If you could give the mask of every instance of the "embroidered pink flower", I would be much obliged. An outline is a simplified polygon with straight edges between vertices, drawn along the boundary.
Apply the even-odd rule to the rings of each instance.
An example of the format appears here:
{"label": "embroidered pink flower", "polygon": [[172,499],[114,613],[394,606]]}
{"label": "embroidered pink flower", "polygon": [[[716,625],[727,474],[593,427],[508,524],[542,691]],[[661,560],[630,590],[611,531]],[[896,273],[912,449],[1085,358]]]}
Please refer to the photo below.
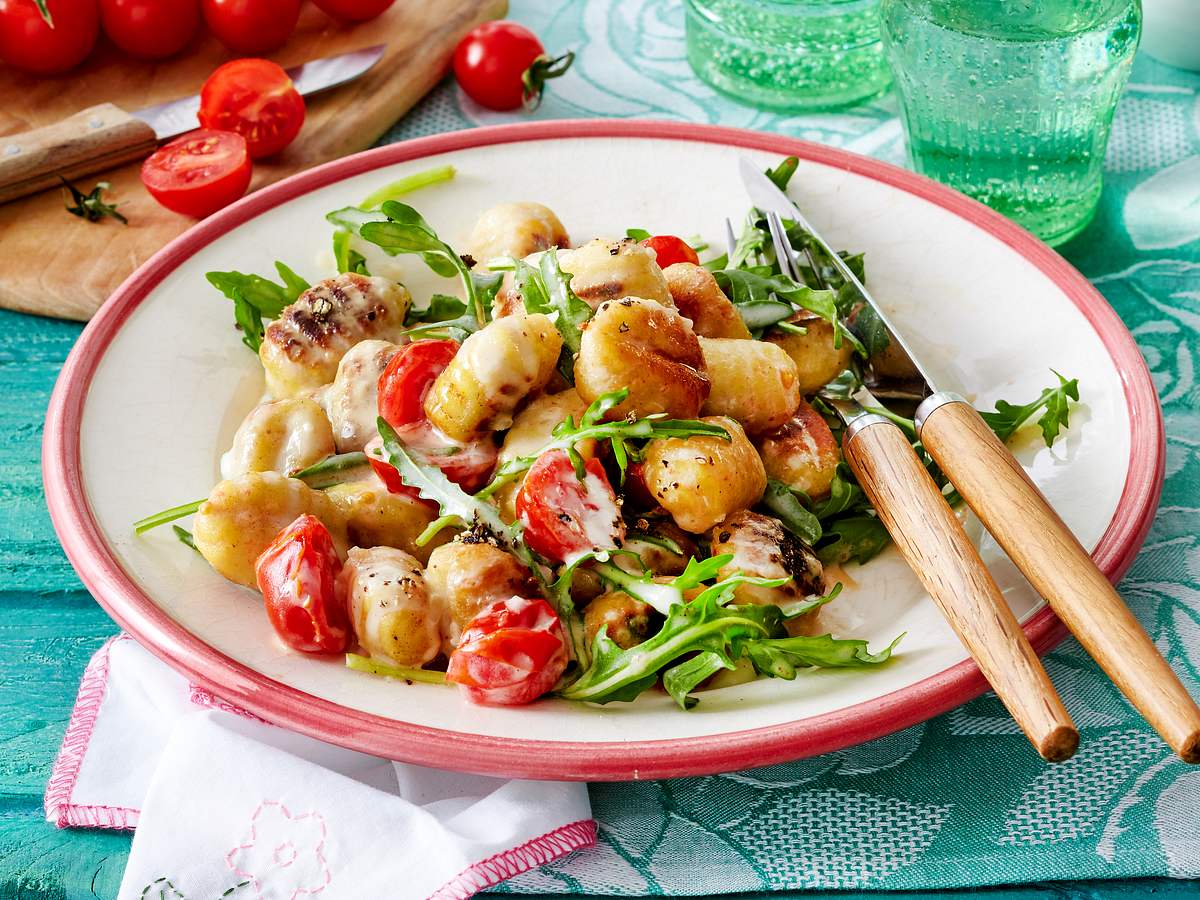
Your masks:
{"label": "embroidered pink flower", "polygon": [[227,864],[234,873],[250,881],[256,896],[273,900],[296,900],[300,897],[320,893],[329,883],[332,877],[323,853],[326,837],[325,819],[315,811],[294,815],[280,801],[262,801],[252,815],[247,833],[240,843],[229,851],[226,857]]}

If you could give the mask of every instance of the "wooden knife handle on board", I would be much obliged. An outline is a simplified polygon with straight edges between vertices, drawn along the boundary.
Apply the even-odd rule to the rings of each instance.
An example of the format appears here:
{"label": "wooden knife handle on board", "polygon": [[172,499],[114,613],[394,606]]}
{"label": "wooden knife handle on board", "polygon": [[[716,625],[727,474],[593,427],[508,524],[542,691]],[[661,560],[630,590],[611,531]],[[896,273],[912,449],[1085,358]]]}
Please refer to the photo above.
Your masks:
{"label": "wooden knife handle on board", "polygon": [[59,184],[60,177],[70,180],[108,169],[149,155],[157,145],[156,133],[149,125],[108,102],[88,108],[53,124],[0,138],[0,204]]}
{"label": "wooden knife handle on board", "polygon": [[902,554],[1038,753],[1048,761],[1061,761],[1073,755],[1079,742],[1078,732],[1036,654],[991,575],[952,509],[914,452],[906,435],[892,422],[881,420],[847,433],[843,449],[847,461]]}
{"label": "wooden knife handle on board", "polygon": [[967,401],[949,396],[919,417],[921,442],[1001,547],[1103,670],[1179,756],[1188,763],[1200,763],[1200,709],[1106,577],[1008,450]]}

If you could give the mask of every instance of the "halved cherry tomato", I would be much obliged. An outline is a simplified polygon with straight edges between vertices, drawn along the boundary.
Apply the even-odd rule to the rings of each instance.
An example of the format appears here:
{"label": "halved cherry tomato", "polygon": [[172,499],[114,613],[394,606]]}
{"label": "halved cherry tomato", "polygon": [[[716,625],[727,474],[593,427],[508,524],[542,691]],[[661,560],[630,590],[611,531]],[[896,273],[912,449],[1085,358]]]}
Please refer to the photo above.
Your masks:
{"label": "halved cherry tomato", "polygon": [[318,518],[303,514],[285,528],[256,560],[257,584],[264,597],[268,617],[278,636],[292,649],[312,653],[340,653],[348,647],[350,631],[347,613],[336,592],[336,580],[342,566],[328,531]]}
{"label": "halved cherry tomato", "polygon": [[395,0],[314,0],[314,4],[327,14],[336,19],[349,22],[360,22],[375,18],[380,15],[392,5]]}
{"label": "halved cherry tomato", "polygon": [[305,118],[305,103],[287,73],[276,63],[262,59],[249,58],[230,61],[217,68],[204,83],[200,95],[199,121],[203,128],[235,132],[245,137],[251,159],[257,159],[273,155],[284,149],[298,135]]}
{"label": "halved cherry tomato", "polygon": [[645,481],[644,464],[640,462],[630,462],[627,467],[623,489],[624,507],[627,511],[631,507],[643,510],[651,510],[658,506],[658,502],[649,489]]}
{"label": "halved cherry tomato", "polygon": [[235,52],[247,55],[265,54],[282,47],[294,31],[299,16],[300,0],[202,0],[202,11],[209,29],[220,42]]}
{"label": "halved cherry tomato", "polygon": [[405,344],[391,359],[378,380],[378,413],[395,429],[425,420],[424,400],[432,384],[454,357],[460,345],[454,340],[424,339]]}
{"label": "halved cherry tomato", "polygon": [[529,547],[544,557],[556,562],[569,562],[580,554],[595,549],[612,549],[619,546],[625,535],[625,524],[621,517],[614,492],[599,460],[592,458],[585,462],[585,479],[579,480],[566,450],[551,450],[540,455],[526,475],[515,499],[516,515],[525,528],[524,536]]}
{"label": "halved cherry tomato", "polygon": [[53,26],[44,19],[34,0],[0,0],[0,59],[16,68],[39,74],[57,74],[75,67],[89,55],[96,42],[99,30],[99,13],[96,0],[46,0]]}
{"label": "halved cherry tomato", "polygon": [[100,13],[104,32],[120,49],[133,56],[148,59],[162,59],[176,54],[188,44],[198,29],[200,17],[199,0],[100,0]]}
{"label": "halved cherry tomato", "polygon": [[185,135],[161,147],[144,162],[141,171],[141,180],[149,192],[164,207],[188,216],[202,218],[232,203],[245,193],[250,181],[252,170],[245,139],[232,132],[199,130]]}
{"label": "halved cherry tomato", "polygon": [[511,21],[490,21],[476,27],[465,36],[456,47],[453,63],[455,76],[465,93],[478,103],[491,109],[503,111],[515,109],[527,103],[534,107],[540,100],[546,80],[560,76],[567,71],[574,56],[569,53],[552,60],[535,34],[523,26]]}
{"label": "halved cherry tomato", "polygon": [[389,463],[385,461],[381,438],[377,436],[369,441],[364,448],[364,452],[372,469],[378,478],[382,481],[389,493],[399,494],[420,502],[436,512],[439,506],[432,501],[422,498],[417,490],[405,484],[396,468]]}
{"label": "halved cherry tomato", "polygon": [[550,690],[566,668],[568,660],[562,626],[558,617],[545,600],[514,597],[491,604],[481,611],[461,634],[457,648],[450,657],[446,675],[448,681],[458,684],[471,702],[492,705],[519,705],[528,703]]}
{"label": "halved cherry tomato", "polygon": [[698,264],[699,260],[697,253],[684,241],[680,238],[672,235],[656,235],[641,241],[642,245],[651,249],[655,252],[658,266],[664,269],[670,265],[682,262]]}

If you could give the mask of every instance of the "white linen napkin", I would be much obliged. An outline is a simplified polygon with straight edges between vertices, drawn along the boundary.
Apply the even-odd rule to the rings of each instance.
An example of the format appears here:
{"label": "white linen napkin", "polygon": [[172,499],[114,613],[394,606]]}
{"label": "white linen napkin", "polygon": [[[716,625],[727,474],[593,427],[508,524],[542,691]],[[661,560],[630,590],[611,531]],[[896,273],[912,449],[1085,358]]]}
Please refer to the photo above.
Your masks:
{"label": "white linen napkin", "polygon": [[106,643],[89,664],[46,794],[46,818],[57,825],[136,829],[120,898],[257,898],[340,897],[461,898],[596,841],[585,784],[509,780],[460,774],[393,762],[347,750],[270,726],[194,687],[124,634]]}

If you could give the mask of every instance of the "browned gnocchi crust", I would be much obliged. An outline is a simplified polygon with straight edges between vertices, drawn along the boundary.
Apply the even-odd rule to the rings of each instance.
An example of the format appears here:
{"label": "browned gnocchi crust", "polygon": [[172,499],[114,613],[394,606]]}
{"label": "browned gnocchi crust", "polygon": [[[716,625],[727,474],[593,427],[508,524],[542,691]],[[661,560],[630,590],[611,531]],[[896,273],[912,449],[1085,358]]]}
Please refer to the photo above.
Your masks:
{"label": "browned gnocchi crust", "polygon": [[354,548],[350,552],[338,580],[339,594],[344,600],[358,644],[374,659],[401,666],[420,667],[438,655],[442,646],[441,627],[444,613],[431,598],[418,560],[404,551],[390,547]]}
{"label": "browned gnocchi crust", "polygon": [[816,315],[808,312],[802,312],[788,320],[793,324],[803,327],[808,331],[803,335],[776,331],[769,333],[766,339],[784,350],[796,364],[798,388],[801,395],[810,396],[832,380],[849,366],[854,351],[848,342],[843,341],[841,348],[834,348],[833,325]]}
{"label": "browned gnocchi crust", "polygon": [[684,262],[674,264],[662,270],[675,306],[681,314],[692,322],[693,329],[698,336],[710,338],[750,339],[751,335],[737,309],[720,288],[711,272],[699,265]]}
{"label": "browned gnocchi crust", "polygon": [[739,424],[729,417],[712,416],[702,420],[720,426],[729,433],[731,440],[727,442],[715,437],[700,437],[658,439],[648,442],[643,453],[643,474],[648,490],[682,529],[693,534],[700,534],[720,523],[733,513],[751,506],[760,500],[766,486],[766,476],[761,459]]}
{"label": "browned gnocchi crust", "polygon": [[200,507],[193,521],[193,538],[198,550],[216,571],[231,581],[250,587],[256,586],[255,561],[281,531],[298,517],[306,513],[317,517],[327,528],[340,555],[344,555],[348,546],[345,521],[341,511],[326,494],[311,488],[303,482],[274,472],[259,472],[246,474],[219,483]]}
{"label": "browned gnocchi crust", "polygon": [[543,387],[554,372],[562,345],[561,335],[548,316],[537,314],[497,319],[466,339],[449,365],[435,380],[425,400],[424,408],[431,422],[454,440],[468,441],[487,431],[507,429],[512,423],[514,411],[525,397]]}
{"label": "browned gnocchi crust", "polygon": [[781,482],[814,498],[822,497],[828,493],[841,457],[840,448],[824,418],[806,401],[802,400],[792,419],[780,428],[761,437],[758,446],[768,476]]}
{"label": "browned gnocchi crust", "polygon": [[606,392],[629,388],[627,399],[609,412],[609,418],[615,420],[631,414],[641,417],[654,413],[665,413],[674,418],[693,418],[698,414],[710,391],[700,344],[689,323],[673,309],[645,299],[628,297],[603,303],[585,326],[574,369],[577,391],[588,404]]}
{"label": "browned gnocchi crust", "polygon": [[607,636],[623,649],[628,649],[645,641],[649,636],[655,613],[649,605],[621,591],[611,591],[593,599],[584,610],[584,627],[587,646],[592,646],[600,629],[605,629]]}
{"label": "browned gnocchi crust", "polygon": [[480,263],[502,257],[523,258],[528,255],[554,247],[564,248],[570,245],[566,230],[555,213],[543,204],[528,201],[502,203],[485,210],[475,223],[468,244],[469,253]]}
{"label": "browned gnocchi crust", "polygon": [[276,319],[267,326],[260,353],[269,392],[277,399],[305,393],[333,381],[342,358],[356,343],[368,339],[401,341],[405,316],[412,299],[405,287],[383,278],[345,273],[318,283],[307,290]]}
{"label": "browned gnocchi crust", "polygon": [[434,547],[449,540],[451,533],[444,530],[425,546],[419,546],[414,542],[438,514],[418,499],[406,495],[391,493],[375,475],[366,480],[342,483],[326,489],[325,493],[342,513],[350,543],[362,547],[384,546],[400,549],[413,556],[423,563],[428,559]]}
{"label": "browned gnocchi crust", "polygon": [[495,602],[515,596],[536,596],[530,572],[513,555],[486,541],[469,536],[438,547],[430,556],[426,572],[426,581],[431,597],[445,612],[444,634],[447,648],[454,647],[462,631],[481,610]]}
{"label": "browned gnocchi crust", "polygon": [[594,309],[606,301],[628,297],[637,297],[671,307],[672,301],[665,277],[657,264],[654,252],[630,239],[614,241],[595,239],[575,249],[559,252],[558,257],[562,271],[572,274],[571,289]]}
{"label": "browned gnocchi crust", "polygon": [[316,463],[335,452],[335,442],[330,422],[321,407],[311,399],[298,397],[266,402],[258,405],[248,415],[236,432],[230,451],[222,458],[222,473],[227,479],[251,472],[273,471],[287,474]]}
{"label": "browned gnocchi crust", "polygon": [[735,419],[752,435],[779,427],[790,419],[801,399],[795,364],[785,352],[773,344],[751,340],[699,338],[705,361],[705,370],[711,384],[711,391],[702,409],[704,415],[725,415]]}

